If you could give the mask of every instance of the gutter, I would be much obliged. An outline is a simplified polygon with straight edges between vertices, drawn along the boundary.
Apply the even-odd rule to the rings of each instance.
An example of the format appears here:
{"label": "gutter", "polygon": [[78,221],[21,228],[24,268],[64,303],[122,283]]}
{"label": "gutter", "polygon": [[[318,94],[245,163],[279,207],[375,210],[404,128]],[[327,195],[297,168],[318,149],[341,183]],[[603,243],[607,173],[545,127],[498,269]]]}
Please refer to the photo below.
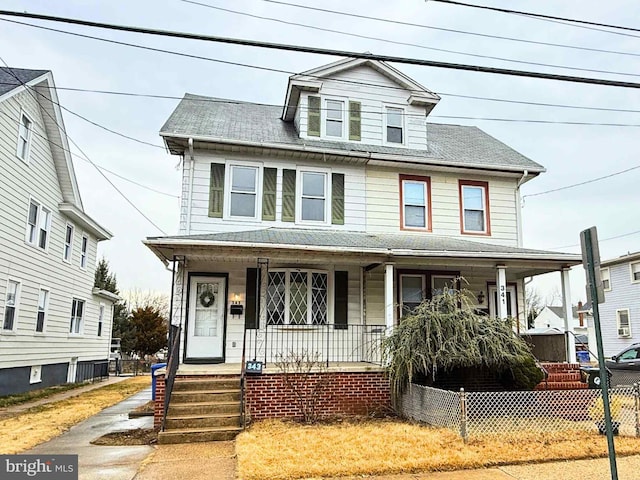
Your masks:
{"label": "gutter", "polygon": [[525,183],[527,177],[529,172],[525,169],[522,176],[518,181],[516,185],[515,193],[515,197],[517,213],[517,236],[518,246],[522,248],[523,242],[523,236],[522,213],[522,200],[520,194],[520,189],[521,185]]}
{"label": "gutter", "polygon": [[114,303],[116,303],[122,299],[121,297],[109,291],[101,289],[95,287],[91,290],[93,295],[101,297]]}
{"label": "gutter", "polygon": [[191,232],[191,224],[192,204],[193,186],[194,176],[195,162],[193,145],[194,143],[193,138],[188,138],[189,155],[190,159],[189,168],[189,179],[187,197],[187,212],[186,229],[186,233],[188,236]]}

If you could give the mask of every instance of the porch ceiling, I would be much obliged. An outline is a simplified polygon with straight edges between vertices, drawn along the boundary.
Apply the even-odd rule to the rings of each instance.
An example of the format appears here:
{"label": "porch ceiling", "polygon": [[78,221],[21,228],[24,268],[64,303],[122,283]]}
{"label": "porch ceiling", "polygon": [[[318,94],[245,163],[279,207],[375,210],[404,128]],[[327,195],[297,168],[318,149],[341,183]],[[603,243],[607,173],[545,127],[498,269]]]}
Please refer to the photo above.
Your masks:
{"label": "porch ceiling", "polygon": [[491,244],[452,237],[418,234],[373,234],[362,232],[270,228],[259,230],[198,235],[148,238],[144,243],[164,262],[171,261],[174,256],[187,258],[196,262],[254,262],[259,258],[268,258],[271,262],[292,265],[324,265],[328,264],[357,265],[373,269],[385,263],[394,263],[398,269],[431,269],[472,272],[482,275],[494,275],[496,265],[504,265],[509,279],[527,277],[555,271],[582,263],[580,255],[527,249],[509,246]]}

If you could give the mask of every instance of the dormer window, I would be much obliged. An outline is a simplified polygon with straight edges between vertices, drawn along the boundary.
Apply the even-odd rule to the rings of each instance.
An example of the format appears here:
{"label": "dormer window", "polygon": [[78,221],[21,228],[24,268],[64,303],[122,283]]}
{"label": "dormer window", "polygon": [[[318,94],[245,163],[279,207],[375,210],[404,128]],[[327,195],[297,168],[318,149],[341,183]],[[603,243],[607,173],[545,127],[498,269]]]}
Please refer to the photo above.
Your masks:
{"label": "dormer window", "polygon": [[327,136],[336,137],[343,137],[343,120],[344,102],[333,100],[326,100],[326,110],[325,131]]}
{"label": "dormer window", "polygon": [[386,107],[385,111],[386,123],[386,143],[404,144],[404,124],[403,120],[404,114],[404,110],[400,108],[390,107]]}
{"label": "dormer window", "polygon": [[338,98],[327,98],[316,96],[309,96],[307,99],[308,104],[307,117],[307,126],[306,135],[310,137],[321,137],[329,139],[338,139],[356,141],[361,141],[361,103]]}

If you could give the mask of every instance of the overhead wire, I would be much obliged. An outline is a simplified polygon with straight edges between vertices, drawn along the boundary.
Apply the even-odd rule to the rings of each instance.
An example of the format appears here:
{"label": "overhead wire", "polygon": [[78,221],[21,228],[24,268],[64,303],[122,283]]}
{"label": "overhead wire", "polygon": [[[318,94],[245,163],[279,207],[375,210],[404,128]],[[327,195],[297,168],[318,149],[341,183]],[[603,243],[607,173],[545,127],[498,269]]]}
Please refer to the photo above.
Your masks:
{"label": "overhead wire", "polygon": [[259,0],[267,3],[326,13],[348,17],[376,21],[390,24],[413,27],[471,36],[530,44],[586,51],[600,53],[630,56],[640,56],[639,53],[617,51],[557,43],[532,40],[527,39],[490,34],[440,27],[429,25],[390,19],[328,9],[277,0]]}
{"label": "overhead wire", "polygon": [[640,74],[633,73],[575,67],[538,62],[534,62],[493,56],[427,46],[408,42],[397,41],[383,38],[349,32],[296,22],[288,21],[283,19],[253,14],[216,6],[192,0],[180,0],[181,2],[248,17],[267,21],[337,34],[342,35],[387,43],[453,54],[468,56],[476,58],[495,60],[513,63],[546,67],[565,69],[575,71],[610,74],[615,75],[638,77]]}
{"label": "overhead wire", "polygon": [[356,52],[344,50],[331,49],[234,38],[148,28],[142,27],[111,24],[72,18],[12,11],[0,10],[0,15],[28,18],[113,30],[130,32],[165,37],[186,39],[278,50],[371,60],[412,65],[427,66],[438,68],[532,78],[588,84],[640,89],[640,83],[556,74],[463,64],[420,59],[407,57]]}

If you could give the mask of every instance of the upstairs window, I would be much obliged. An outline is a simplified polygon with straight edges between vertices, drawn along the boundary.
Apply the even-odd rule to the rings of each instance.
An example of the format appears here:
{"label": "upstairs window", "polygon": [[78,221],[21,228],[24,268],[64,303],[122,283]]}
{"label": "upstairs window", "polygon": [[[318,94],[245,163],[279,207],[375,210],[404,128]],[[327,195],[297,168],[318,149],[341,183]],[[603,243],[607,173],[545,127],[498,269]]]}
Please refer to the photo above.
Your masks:
{"label": "upstairs window", "polygon": [[633,283],[639,283],[640,281],[640,262],[635,262],[637,263],[630,263],[631,281]]}
{"label": "upstairs window", "polygon": [[401,229],[416,229],[420,230],[431,231],[430,198],[430,181],[429,177],[425,177],[400,175],[401,219]]}
{"label": "upstairs window", "polygon": [[300,219],[303,221],[322,222],[326,222],[327,186],[327,173],[302,171],[301,174],[301,215]]}
{"label": "upstairs window", "polygon": [[404,144],[404,129],[403,124],[404,110],[400,108],[386,107],[385,111],[386,121],[386,143]]}
{"label": "upstairs window", "polygon": [[259,169],[256,167],[252,167],[232,165],[230,177],[230,216],[235,217],[256,218],[257,214],[258,183]]}
{"label": "upstairs window", "polygon": [[102,336],[103,323],[105,311],[105,306],[104,304],[100,304],[99,306],[98,323],[97,336]]}
{"label": "upstairs window", "polygon": [[73,244],[74,228],[71,224],[67,224],[65,234],[65,240],[63,252],[63,260],[67,262],[71,262]]}
{"label": "upstairs window", "polygon": [[28,162],[29,160],[32,129],[32,123],[30,119],[23,113],[21,116],[18,135],[17,155],[22,161]]}
{"label": "upstairs window", "polygon": [[490,235],[489,205],[488,198],[488,182],[464,181],[459,181],[461,217],[461,233],[466,234],[471,234]]}
{"label": "upstairs window", "polygon": [[80,267],[84,269],[85,269],[87,264],[88,246],[88,238],[85,234],[84,236],[83,234],[81,244],[81,248]]}
{"label": "upstairs window", "polygon": [[325,132],[327,136],[334,137],[343,137],[344,109],[344,102],[335,100],[326,100],[325,123]]}
{"label": "upstairs window", "polygon": [[27,243],[38,247],[44,250],[47,248],[50,234],[51,222],[51,211],[41,205],[33,200],[30,200],[27,219],[26,235],[25,239]]}
{"label": "upstairs window", "polygon": [[631,335],[629,309],[620,309],[616,311],[617,323],[617,332],[619,337],[630,337]]}
{"label": "upstairs window", "polygon": [[610,269],[608,268],[604,268],[600,270],[602,285],[604,291],[611,291]]}
{"label": "upstairs window", "polygon": [[75,334],[80,334],[82,331],[82,326],[84,311],[85,301],[74,298],[72,301],[72,306],[70,324],[70,333]]}
{"label": "upstairs window", "polygon": [[14,331],[17,318],[17,311],[20,288],[20,283],[15,281],[9,280],[7,286],[4,314],[3,330],[8,331]]}
{"label": "upstairs window", "polygon": [[36,332],[43,332],[45,323],[46,316],[49,300],[49,292],[45,289],[40,289],[39,295],[37,315],[36,322]]}

